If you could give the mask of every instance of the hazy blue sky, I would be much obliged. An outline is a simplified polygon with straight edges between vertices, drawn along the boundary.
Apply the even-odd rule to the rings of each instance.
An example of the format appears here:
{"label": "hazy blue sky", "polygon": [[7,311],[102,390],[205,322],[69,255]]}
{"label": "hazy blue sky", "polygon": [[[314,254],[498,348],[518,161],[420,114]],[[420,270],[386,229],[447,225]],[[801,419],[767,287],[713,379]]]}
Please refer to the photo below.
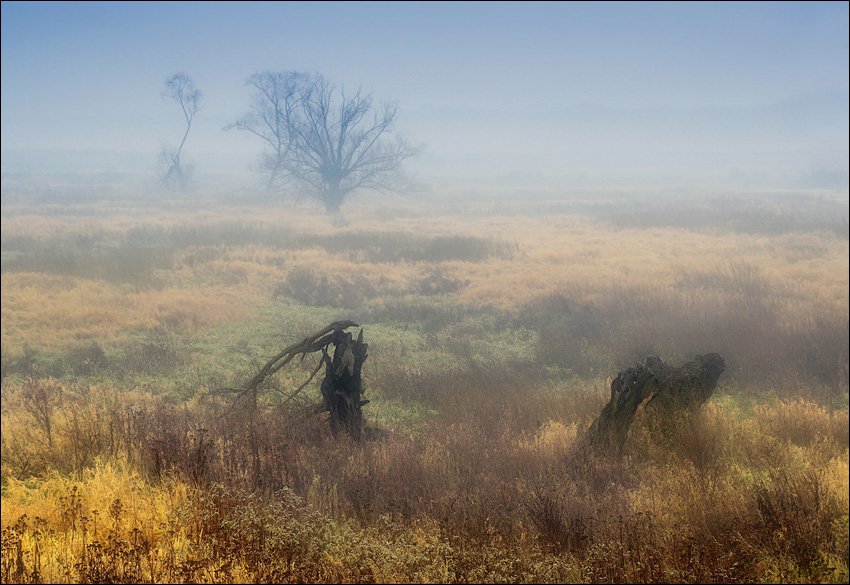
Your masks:
{"label": "hazy blue sky", "polygon": [[2,2],[2,131],[3,171],[14,171],[22,166],[20,152],[72,150],[103,157],[92,168],[107,170],[120,163],[107,153],[139,153],[138,168],[153,167],[161,140],[178,143],[184,127],[179,107],[160,98],[165,78],[176,72],[187,71],[205,95],[185,152],[201,173],[224,168],[245,169],[261,146],[247,136],[221,129],[246,111],[251,93],[244,80],[257,71],[294,69],[318,72],[348,88],[361,86],[379,100],[399,101],[399,129],[429,150],[413,168],[426,177],[442,175],[647,176],[707,176],[761,173],[794,175],[816,169],[846,171],[848,163],[848,2],[671,3],[395,2]]}

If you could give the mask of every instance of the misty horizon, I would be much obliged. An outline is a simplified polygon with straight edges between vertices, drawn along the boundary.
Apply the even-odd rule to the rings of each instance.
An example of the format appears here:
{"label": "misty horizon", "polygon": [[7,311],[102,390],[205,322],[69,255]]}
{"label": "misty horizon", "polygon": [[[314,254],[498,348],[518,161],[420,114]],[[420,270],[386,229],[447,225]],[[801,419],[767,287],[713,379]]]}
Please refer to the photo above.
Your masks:
{"label": "misty horizon", "polygon": [[244,133],[223,129],[246,112],[251,94],[244,80],[257,71],[314,70],[345,89],[361,87],[376,100],[399,103],[398,133],[426,147],[423,155],[409,162],[410,172],[426,184],[523,178],[537,183],[608,185],[626,180],[683,186],[727,184],[847,189],[849,180],[847,3],[780,3],[696,4],[636,3],[259,3],[159,4],[2,2],[2,172],[6,177],[24,174],[104,174],[153,175],[160,145],[179,142],[184,127],[179,108],[160,97],[166,77],[180,70],[191,75],[204,97],[184,151],[200,182],[225,176],[250,183],[263,145]]}

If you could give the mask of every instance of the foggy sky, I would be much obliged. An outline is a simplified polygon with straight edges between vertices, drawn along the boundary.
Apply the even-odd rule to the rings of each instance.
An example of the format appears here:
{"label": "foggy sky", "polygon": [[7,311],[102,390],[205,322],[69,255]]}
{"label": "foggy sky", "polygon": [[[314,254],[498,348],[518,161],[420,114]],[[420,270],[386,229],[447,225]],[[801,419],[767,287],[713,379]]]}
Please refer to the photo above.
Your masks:
{"label": "foggy sky", "polygon": [[189,74],[205,95],[184,152],[200,173],[247,171],[262,146],[255,138],[222,128],[247,111],[251,93],[244,80],[257,71],[301,70],[320,73],[346,88],[362,87],[377,99],[399,101],[398,129],[414,142],[426,144],[427,154],[410,166],[425,179],[443,177],[676,177],[685,182],[710,177],[765,176],[791,179],[818,172],[848,174],[848,2],[662,3],[209,2],[2,2],[2,172],[79,170],[153,172],[161,142],[178,144],[185,124],[178,106],[161,98],[165,78],[181,70]]}

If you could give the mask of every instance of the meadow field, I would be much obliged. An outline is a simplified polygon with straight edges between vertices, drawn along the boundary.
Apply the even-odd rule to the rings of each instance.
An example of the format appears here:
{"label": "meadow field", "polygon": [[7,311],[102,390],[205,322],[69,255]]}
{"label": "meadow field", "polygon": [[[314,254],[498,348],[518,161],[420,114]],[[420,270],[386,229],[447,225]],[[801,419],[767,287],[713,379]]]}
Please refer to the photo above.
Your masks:
{"label": "meadow field", "polygon": [[[848,582],[848,307],[850,301],[847,192],[722,192],[702,194],[616,190],[573,193],[459,189],[407,199],[362,199],[345,203],[342,220],[308,205],[295,206],[254,194],[213,193],[167,198],[10,185],[2,187],[2,583],[212,582],[843,583]],[[582,436],[609,398],[611,378],[652,354],[676,366],[708,351],[723,354],[727,366],[709,403],[671,423],[648,415],[633,425],[623,454],[588,450]],[[235,404],[237,390],[282,348],[342,318],[358,323],[370,350],[363,369],[368,435],[362,442],[329,431],[326,418],[304,414],[318,396],[319,376],[294,396],[317,365],[317,356],[294,362],[267,382],[255,411]]]}

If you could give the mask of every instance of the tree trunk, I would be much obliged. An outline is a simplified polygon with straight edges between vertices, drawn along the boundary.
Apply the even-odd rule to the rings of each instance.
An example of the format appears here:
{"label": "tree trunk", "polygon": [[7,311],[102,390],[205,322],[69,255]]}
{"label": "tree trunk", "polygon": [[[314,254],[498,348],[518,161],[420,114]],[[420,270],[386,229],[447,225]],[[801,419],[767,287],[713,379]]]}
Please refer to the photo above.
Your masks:
{"label": "tree trunk", "polygon": [[325,409],[330,412],[332,429],[335,433],[344,429],[356,440],[360,439],[363,425],[362,406],[370,401],[361,399],[362,394],[361,369],[367,355],[368,344],[363,341],[363,334],[361,329],[356,342],[351,334],[338,329],[334,335],[333,345],[335,345],[333,359],[328,355],[327,348],[323,348],[323,357],[326,367],[326,373],[321,388]]}
{"label": "tree trunk", "polygon": [[[351,321],[337,321],[299,342],[289,346],[268,361],[243,388],[233,390],[239,393],[231,408],[245,400],[252,418],[258,410],[257,395],[267,379],[289,363],[298,355],[303,357],[310,353],[322,351],[323,358],[309,378],[289,395],[287,402],[299,394],[312,380],[324,363],[326,372],[325,378],[321,384],[322,402],[307,408],[305,412],[316,414],[326,411],[331,413],[331,424],[334,431],[345,430],[358,440],[361,436],[363,419],[361,408],[370,401],[361,399],[362,392],[361,369],[367,355],[368,346],[363,340],[362,328],[356,341],[343,329],[360,326]],[[334,345],[333,358],[328,354],[330,345]]]}
{"label": "tree trunk", "polygon": [[711,396],[719,377],[725,369],[725,362],[722,356],[716,353],[700,355],[680,368],[669,366],[656,356],[646,358],[642,363],[623,372],[611,383],[611,398],[598,417],[589,428],[586,437],[593,446],[604,448],[612,448],[621,453],[631,425],[637,413],[653,401],[663,408],[661,416],[674,416],[677,410],[683,408],[695,409],[701,407]]}
{"label": "tree trunk", "polygon": [[339,190],[335,190],[333,191],[329,191],[325,193],[322,199],[326,209],[326,212],[330,214],[335,214],[339,213],[344,196]]}

